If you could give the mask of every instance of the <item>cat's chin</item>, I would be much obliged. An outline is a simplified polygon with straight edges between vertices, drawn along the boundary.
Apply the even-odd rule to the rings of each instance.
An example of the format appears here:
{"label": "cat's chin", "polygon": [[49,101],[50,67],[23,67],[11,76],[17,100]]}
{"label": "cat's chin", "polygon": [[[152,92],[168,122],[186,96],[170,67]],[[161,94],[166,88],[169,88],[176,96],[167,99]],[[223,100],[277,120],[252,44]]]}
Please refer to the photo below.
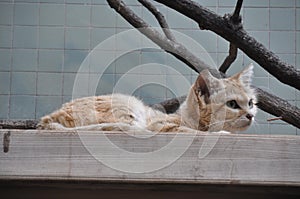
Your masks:
{"label": "cat's chin", "polygon": [[247,130],[251,125],[252,123],[252,121],[243,122],[245,121],[241,122],[239,122],[229,126],[228,129],[226,127],[224,130],[232,132],[238,132]]}

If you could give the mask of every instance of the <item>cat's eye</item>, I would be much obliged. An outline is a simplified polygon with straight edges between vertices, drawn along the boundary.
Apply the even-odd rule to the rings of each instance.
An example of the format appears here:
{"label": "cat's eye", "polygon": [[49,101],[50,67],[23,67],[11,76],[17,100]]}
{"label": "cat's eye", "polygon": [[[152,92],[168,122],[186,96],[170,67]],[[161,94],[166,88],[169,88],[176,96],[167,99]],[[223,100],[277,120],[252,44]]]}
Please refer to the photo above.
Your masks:
{"label": "cat's eye", "polygon": [[253,99],[250,99],[248,103],[248,105],[250,109],[253,108],[254,102],[253,104]]}
{"label": "cat's eye", "polygon": [[227,101],[226,104],[227,106],[233,109],[240,109],[240,107],[236,101],[237,100],[229,100],[231,101]]}

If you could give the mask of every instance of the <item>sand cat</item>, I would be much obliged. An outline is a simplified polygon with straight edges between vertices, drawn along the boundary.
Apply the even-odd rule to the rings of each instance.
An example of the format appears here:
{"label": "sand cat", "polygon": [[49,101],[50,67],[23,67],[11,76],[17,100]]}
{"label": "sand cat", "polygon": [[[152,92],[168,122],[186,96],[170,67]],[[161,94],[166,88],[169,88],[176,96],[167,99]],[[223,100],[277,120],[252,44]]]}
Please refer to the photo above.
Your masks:
{"label": "sand cat", "polygon": [[202,71],[195,82],[191,87],[185,101],[174,114],[165,114],[146,105],[141,101],[134,97],[121,94],[117,94],[98,96],[80,98],[65,104],[58,110],[46,116],[42,117],[38,127],[39,129],[60,130],[92,130],[115,131],[131,131],[140,130],[160,132],[177,132],[175,131],[187,132],[192,129],[201,131],[218,132],[224,133],[241,131],[247,129],[253,121],[257,109],[255,105],[256,99],[254,90],[250,87],[253,70],[253,66],[251,63],[247,68],[231,77],[222,79],[218,79],[212,76],[208,70]]}

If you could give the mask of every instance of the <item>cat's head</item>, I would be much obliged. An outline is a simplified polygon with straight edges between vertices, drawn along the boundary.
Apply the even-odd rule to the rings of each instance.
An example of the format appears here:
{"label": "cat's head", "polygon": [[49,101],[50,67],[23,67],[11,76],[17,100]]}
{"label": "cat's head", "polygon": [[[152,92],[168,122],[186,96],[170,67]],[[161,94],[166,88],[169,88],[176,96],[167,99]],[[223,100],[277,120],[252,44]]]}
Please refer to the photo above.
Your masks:
{"label": "cat's head", "polygon": [[254,89],[251,86],[251,80],[253,73],[253,65],[251,64],[240,72],[228,78],[222,79],[218,79],[211,75],[209,71],[205,70],[201,72],[191,90],[194,94],[194,99],[198,106],[193,108],[200,108],[197,111],[200,117],[198,129],[203,130],[214,131],[225,130],[231,132],[242,131],[247,129],[251,124],[257,111],[256,102],[257,101]]}

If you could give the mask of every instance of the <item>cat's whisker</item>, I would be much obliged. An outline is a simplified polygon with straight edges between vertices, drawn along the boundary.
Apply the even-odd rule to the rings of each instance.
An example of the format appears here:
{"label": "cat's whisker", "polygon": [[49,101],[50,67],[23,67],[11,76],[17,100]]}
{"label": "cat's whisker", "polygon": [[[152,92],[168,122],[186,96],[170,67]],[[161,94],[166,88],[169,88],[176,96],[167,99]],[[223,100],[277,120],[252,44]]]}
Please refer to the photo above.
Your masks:
{"label": "cat's whisker", "polygon": [[255,120],[257,119],[253,119],[252,125],[250,126],[253,126],[255,133],[259,132],[260,128],[259,123]]}

